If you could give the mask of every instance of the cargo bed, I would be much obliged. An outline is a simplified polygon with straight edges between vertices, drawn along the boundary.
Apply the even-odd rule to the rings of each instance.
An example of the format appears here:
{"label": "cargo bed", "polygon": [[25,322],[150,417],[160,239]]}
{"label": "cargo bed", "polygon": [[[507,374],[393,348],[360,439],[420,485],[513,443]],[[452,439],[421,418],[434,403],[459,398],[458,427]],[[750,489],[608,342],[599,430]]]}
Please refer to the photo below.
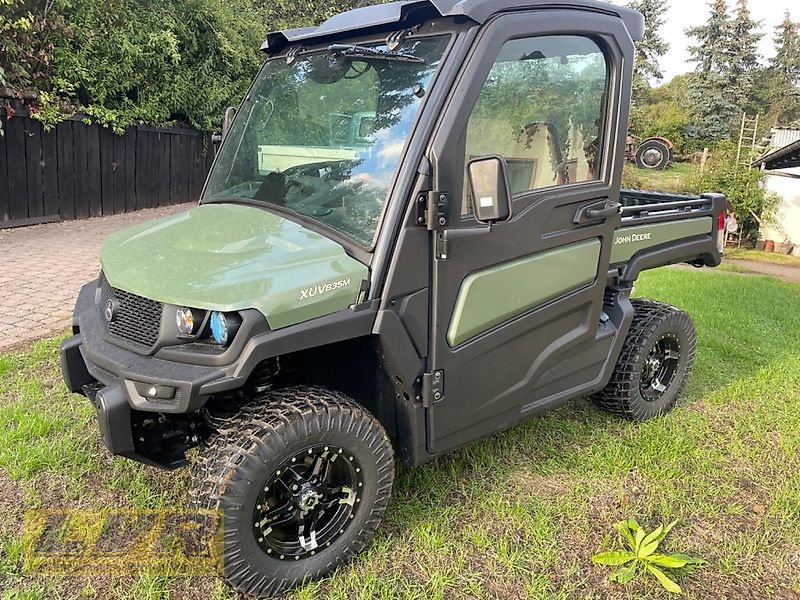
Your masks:
{"label": "cargo bed", "polygon": [[720,222],[719,214],[723,216],[727,198],[721,194],[705,194],[693,196],[623,189],[620,193],[622,217],[620,227],[616,230],[611,255],[611,266],[619,270],[623,281],[634,281],[642,270],[678,263],[688,263],[698,266],[718,266],[721,262],[724,222]]}

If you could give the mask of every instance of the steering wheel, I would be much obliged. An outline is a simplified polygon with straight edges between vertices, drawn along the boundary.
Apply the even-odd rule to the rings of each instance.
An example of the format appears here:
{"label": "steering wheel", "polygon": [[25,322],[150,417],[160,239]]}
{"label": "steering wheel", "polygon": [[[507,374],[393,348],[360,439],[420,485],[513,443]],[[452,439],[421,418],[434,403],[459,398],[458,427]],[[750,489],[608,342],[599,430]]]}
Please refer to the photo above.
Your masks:
{"label": "steering wheel", "polygon": [[254,199],[271,202],[284,207],[293,196],[295,204],[298,195],[314,202],[308,203],[301,200],[301,204],[307,206],[316,206],[314,211],[342,204],[344,190],[337,190],[338,186],[321,186],[323,181],[340,179],[345,173],[349,161],[335,160],[301,164],[290,167],[281,172],[271,172],[264,179],[254,195]]}

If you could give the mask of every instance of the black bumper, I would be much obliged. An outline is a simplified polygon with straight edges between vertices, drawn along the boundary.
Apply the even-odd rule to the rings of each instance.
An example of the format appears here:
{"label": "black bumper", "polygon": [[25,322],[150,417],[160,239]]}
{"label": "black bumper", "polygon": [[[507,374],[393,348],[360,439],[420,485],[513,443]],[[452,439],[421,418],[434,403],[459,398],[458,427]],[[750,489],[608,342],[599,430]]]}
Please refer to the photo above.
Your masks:
{"label": "black bumper", "polygon": [[[193,412],[204,405],[211,394],[204,387],[213,386],[214,392],[240,387],[242,382],[238,377],[228,376],[225,368],[178,363],[136,353],[107,341],[105,329],[101,321],[95,298],[96,283],[89,283],[81,289],[75,309],[73,327],[79,332],[63,342],[60,350],[63,378],[69,390],[86,396],[95,408],[100,428],[106,445],[112,453],[147,462],[137,449],[133,437],[131,423],[135,411],[146,413],[183,414]],[[150,399],[137,392],[137,384],[167,386],[175,389],[174,397],[167,399]]]}
{"label": "black bumper", "polygon": [[[108,386],[120,385],[125,398],[133,409],[149,412],[170,413],[183,413],[192,412],[203,406],[211,393],[206,387],[213,386],[214,393],[241,386],[240,378],[228,376],[226,367],[202,366],[171,361],[137,353],[109,341],[95,301],[96,283],[90,283],[82,288],[77,301],[73,326],[80,332],[63,342],[61,349],[61,360],[64,379],[71,392],[84,393],[83,387],[95,381]],[[136,384],[151,384],[175,388],[174,397],[167,399],[151,399],[140,394],[136,388]]]}

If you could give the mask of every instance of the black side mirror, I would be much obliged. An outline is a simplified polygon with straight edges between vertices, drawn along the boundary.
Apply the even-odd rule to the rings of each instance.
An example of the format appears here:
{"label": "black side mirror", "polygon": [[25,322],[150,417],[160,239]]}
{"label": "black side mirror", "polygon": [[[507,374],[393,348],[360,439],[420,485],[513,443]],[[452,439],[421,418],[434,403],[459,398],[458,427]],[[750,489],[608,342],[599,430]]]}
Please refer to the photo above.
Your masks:
{"label": "black side mirror", "polygon": [[512,201],[509,181],[507,161],[501,156],[487,156],[474,159],[468,163],[468,174],[472,193],[473,213],[476,220],[482,223],[492,223],[504,221],[510,219]]}
{"label": "black side mirror", "polygon": [[224,137],[230,129],[231,125],[236,114],[237,109],[233,106],[229,106],[225,111],[223,115],[222,126],[222,135],[224,139]]}

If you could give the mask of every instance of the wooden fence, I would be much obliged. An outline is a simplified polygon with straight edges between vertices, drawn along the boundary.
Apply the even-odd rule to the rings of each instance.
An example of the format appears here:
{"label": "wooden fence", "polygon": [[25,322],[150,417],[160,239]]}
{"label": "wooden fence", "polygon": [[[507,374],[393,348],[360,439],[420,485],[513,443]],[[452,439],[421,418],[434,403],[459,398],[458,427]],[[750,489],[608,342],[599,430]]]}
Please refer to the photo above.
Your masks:
{"label": "wooden fence", "polygon": [[130,127],[122,137],[99,125],[86,125],[78,117],[59,123],[53,130],[45,131],[41,123],[17,112],[12,118],[0,117],[4,134],[0,139],[0,228],[115,214],[197,200],[213,158],[213,147],[210,134],[183,128]]}

